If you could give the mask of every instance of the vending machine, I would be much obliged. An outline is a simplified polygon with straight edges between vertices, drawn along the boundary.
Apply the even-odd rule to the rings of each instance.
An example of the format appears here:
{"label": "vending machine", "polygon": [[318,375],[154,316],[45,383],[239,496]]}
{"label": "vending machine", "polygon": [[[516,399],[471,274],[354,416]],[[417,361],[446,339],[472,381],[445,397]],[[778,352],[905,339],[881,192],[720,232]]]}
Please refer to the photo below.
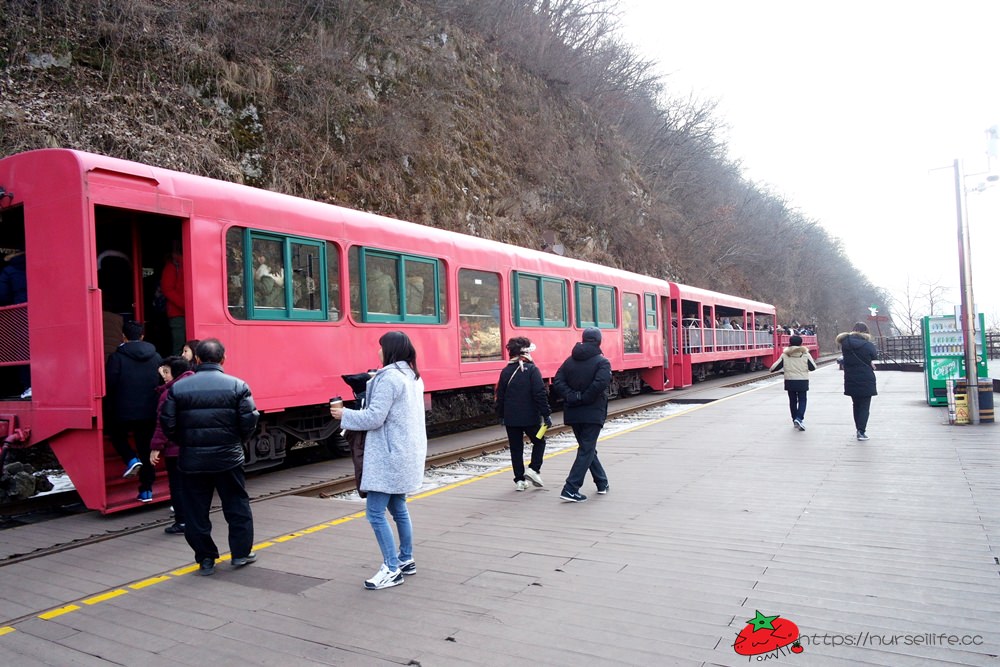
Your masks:
{"label": "vending machine", "polygon": [[[959,322],[953,314],[943,316],[925,316],[922,320],[922,328],[925,360],[924,371],[928,405],[947,405],[947,381],[965,377],[965,356],[964,335]],[[984,316],[980,312],[977,316],[976,348],[977,374],[980,378],[988,377],[986,356]]]}

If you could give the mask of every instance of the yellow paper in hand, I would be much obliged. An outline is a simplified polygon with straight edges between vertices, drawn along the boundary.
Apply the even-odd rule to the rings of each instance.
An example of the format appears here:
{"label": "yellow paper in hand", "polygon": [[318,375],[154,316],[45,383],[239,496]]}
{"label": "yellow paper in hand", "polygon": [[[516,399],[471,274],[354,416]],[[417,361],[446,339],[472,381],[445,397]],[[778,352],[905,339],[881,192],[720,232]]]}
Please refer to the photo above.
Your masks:
{"label": "yellow paper in hand", "polygon": [[536,439],[540,439],[544,437],[549,427],[546,424],[542,424],[536,434]]}

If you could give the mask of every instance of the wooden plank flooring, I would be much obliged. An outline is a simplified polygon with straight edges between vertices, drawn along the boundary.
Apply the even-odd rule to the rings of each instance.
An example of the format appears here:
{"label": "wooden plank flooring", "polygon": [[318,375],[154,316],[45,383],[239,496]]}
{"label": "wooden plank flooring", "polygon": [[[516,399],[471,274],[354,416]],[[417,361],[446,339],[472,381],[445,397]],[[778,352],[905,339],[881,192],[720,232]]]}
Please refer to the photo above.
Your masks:
{"label": "wooden plank flooring", "polygon": [[[191,575],[191,553],[183,539],[151,531],[0,569],[0,639],[0,664],[33,665],[472,665],[741,665],[759,661],[733,651],[735,637],[756,612],[793,621],[801,632],[804,652],[767,654],[782,665],[997,665],[1000,657],[1000,433],[995,425],[948,426],[944,409],[925,406],[920,374],[881,372],[866,444],[854,439],[850,400],[841,394],[841,375],[834,367],[814,373],[804,433],[793,430],[780,382],[609,437],[598,447],[611,480],[611,493],[598,497],[588,480],[584,504],[561,503],[557,496],[574,454],[551,456],[541,471],[548,486],[515,493],[509,472],[411,500],[419,572],[394,589],[367,592],[361,585],[379,566],[378,550],[359,502],[291,497],[254,504],[259,561],[235,572],[221,561],[213,578]],[[225,545],[224,520],[213,515],[218,543]]]}

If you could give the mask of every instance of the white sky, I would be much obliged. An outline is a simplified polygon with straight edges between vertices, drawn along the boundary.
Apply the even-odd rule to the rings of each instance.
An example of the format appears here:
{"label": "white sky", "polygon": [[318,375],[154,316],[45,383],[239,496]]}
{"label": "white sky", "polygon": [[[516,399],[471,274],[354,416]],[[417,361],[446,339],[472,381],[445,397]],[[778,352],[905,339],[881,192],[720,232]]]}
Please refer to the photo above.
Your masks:
{"label": "white sky", "polygon": [[[962,159],[966,173],[987,172],[986,129],[1000,123],[1000,6],[999,0],[875,0],[828,3],[779,0],[622,0],[624,38],[661,67],[670,96],[718,100],[718,119],[726,126],[731,158],[742,162],[747,179],[766,186],[841,240],[854,265],[876,284],[901,297],[908,275],[915,290],[921,283],[936,282],[949,288],[947,300],[959,304],[958,235],[953,160]],[[1000,186],[968,195],[974,298],[988,321],[1000,319],[1000,271],[995,264],[1000,243]],[[968,190],[983,182],[985,175],[965,178]]]}

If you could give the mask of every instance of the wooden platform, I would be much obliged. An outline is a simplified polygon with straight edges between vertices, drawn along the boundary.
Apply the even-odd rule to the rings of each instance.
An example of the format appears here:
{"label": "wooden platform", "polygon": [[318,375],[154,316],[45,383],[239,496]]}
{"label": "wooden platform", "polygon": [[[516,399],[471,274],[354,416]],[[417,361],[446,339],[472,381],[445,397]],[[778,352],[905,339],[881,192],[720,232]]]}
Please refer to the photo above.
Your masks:
{"label": "wooden platform", "polygon": [[[1000,648],[1000,435],[995,425],[947,426],[946,410],[925,405],[920,373],[881,372],[866,443],[855,440],[849,399],[841,394],[841,375],[834,365],[814,373],[804,433],[793,430],[780,382],[707,404],[648,426],[620,432],[602,441],[599,450],[612,484],[608,496],[596,496],[589,480],[582,490],[591,500],[581,504],[561,503],[557,497],[573,452],[552,456],[541,470],[547,487],[516,493],[508,471],[411,499],[418,570],[403,586],[366,592],[361,583],[379,567],[378,549],[359,502],[289,497],[254,505],[259,561],[236,572],[221,562],[214,577],[194,576],[186,542],[154,530],[0,569],[0,664],[9,665],[423,665],[744,665],[760,661],[734,651],[733,642],[757,611],[797,625],[804,650],[796,655],[787,647],[764,655],[789,665],[997,665]],[[224,522],[213,515],[220,544],[225,542]]]}

